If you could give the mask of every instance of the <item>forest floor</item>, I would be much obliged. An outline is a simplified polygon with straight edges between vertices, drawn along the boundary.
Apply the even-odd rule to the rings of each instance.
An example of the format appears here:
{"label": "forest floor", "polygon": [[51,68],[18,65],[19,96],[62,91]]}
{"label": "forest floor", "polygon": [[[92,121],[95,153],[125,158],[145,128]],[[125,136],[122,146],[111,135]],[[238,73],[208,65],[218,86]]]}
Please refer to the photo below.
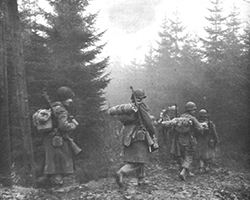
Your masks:
{"label": "forest floor", "polygon": [[228,167],[216,167],[209,173],[200,173],[194,169],[195,177],[189,177],[185,182],[180,180],[178,176],[178,169],[172,165],[164,166],[156,164],[152,164],[146,167],[147,178],[146,179],[147,184],[141,186],[137,186],[137,180],[132,176],[125,177],[124,181],[126,186],[124,189],[120,189],[115,182],[114,178],[110,177],[101,179],[83,184],[78,184],[63,188],[60,190],[52,190],[25,188],[14,186],[11,188],[6,188],[0,187],[0,200],[71,200],[152,200],[179,200],[183,199],[200,200],[218,200],[222,199],[233,200],[250,200],[250,174],[248,169],[241,170]]}

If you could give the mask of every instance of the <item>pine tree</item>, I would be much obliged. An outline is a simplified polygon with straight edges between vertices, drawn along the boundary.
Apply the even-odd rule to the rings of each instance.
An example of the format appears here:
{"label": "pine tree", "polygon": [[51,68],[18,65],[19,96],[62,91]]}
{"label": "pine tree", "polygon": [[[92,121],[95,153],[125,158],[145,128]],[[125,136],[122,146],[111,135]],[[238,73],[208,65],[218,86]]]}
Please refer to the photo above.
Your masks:
{"label": "pine tree", "polygon": [[244,64],[245,68],[243,70],[246,74],[247,77],[249,77],[250,73],[249,75],[249,70],[248,70],[250,66],[250,19],[249,17],[248,22],[246,28],[244,29],[244,33],[241,38],[242,38],[244,46],[243,47],[243,53],[241,57],[242,60]]}
{"label": "pine tree", "polygon": [[250,115],[249,111],[250,109],[249,101],[250,93],[250,74],[249,70],[250,66],[250,23],[250,18],[248,18],[248,23],[246,28],[242,37],[244,46],[243,50],[243,54],[241,56],[240,60],[242,61],[241,68],[243,75],[244,73],[243,79],[244,77],[244,84],[241,89],[242,89],[242,94],[244,94],[243,98],[241,95],[240,100],[241,98],[244,100],[241,104],[243,108],[241,112],[245,115],[243,117],[241,114],[242,119],[244,119],[244,121],[240,123],[243,124],[242,130],[244,130],[245,134],[245,138],[243,134],[243,140],[245,143],[244,147],[245,147],[246,152],[249,153],[250,151],[249,143],[250,139],[249,133],[250,129],[249,121]]}
{"label": "pine tree", "polygon": [[[93,158],[93,162],[105,162],[105,152],[102,150],[103,146],[101,134],[103,125],[102,107],[105,103],[104,90],[109,82],[108,74],[104,72],[108,63],[108,58],[101,58],[100,55],[105,44],[100,44],[101,38],[105,32],[99,32],[95,27],[95,21],[98,14],[89,14],[85,12],[88,5],[88,0],[54,0],[49,2],[53,9],[53,13],[46,13],[46,17],[48,24],[45,30],[47,43],[46,44],[49,50],[49,61],[52,68],[53,81],[49,82],[48,89],[52,99],[56,88],[62,85],[66,85],[73,89],[76,95],[76,100],[75,107],[71,109],[71,113],[76,117],[80,125],[76,132],[76,140],[80,145],[85,153]],[[95,169],[95,164],[92,171],[102,169]]]}
{"label": "pine tree", "polygon": [[[228,17],[222,17],[223,11],[220,4],[222,2],[218,0],[214,0],[210,2],[214,5],[214,8],[209,10],[212,16],[206,19],[210,22],[210,27],[205,28],[208,34],[208,40],[203,40],[205,50],[204,54],[206,59],[206,78],[203,86],[205,91],[207,91],[209,102],[209,110],[213,115],[215,120],[222,124],[230,124],[233,126],[225,126],[217,131],[221,132],[221,140],[229,139],[230,138],[235,140],[235,132],[243,132],[237,136],[237,139],[244,138],[244,132],[241,131],[242,127],[245,127],[246,120],[239,120],[246,107],[246,93],[245,86],[247,78],[243,69],[244,67],[241,57],[244,51],[240,34],[241,23],[238,18],[239,14],[236,7],[234,5]],[[239,109],[243,111],[239,112]]]}
{"label": "pine tree", "polygon": [[210,0],[210,1],[213,6],[213,8],[209,8],[208,10],[210,11],[211,15],[205,18],[210,22],[210,26],[204,28],[207,33],[209,38],[203,40],[205,48],[204,54],[206,59],[208,63],[211,63],[215,65],[223,59],[224,50],[223,49],[223,42],[225,30],[224,31],[224,26],[226,18],[222,16],[223,9],[221,4],[222,4],[221,0]]}
{"label": "pine tree", "polygon": [[[105,45],[96,45],[104,33],[104,32],[98,33],[94,26],[95,20],[97,14],[84,15],[85,8],[88,4],[88,1],[79,0],[71,1],[67,0],[65,1],[50,1],[50,4],[53,6],[55,14],[48,17],[48,23],[53,28],[49,28],[45,31],[48,35],[48,46],[51,52],[51,60],[53,67],[56,72],[55,77],[60,84],[66,84],[70,86],[79,94],[82,99],[88,99],[87,104],[91,102],[91,106],[95,104],[95,110],[98,111],[104,100],[102,97],[102,90],[107,86],[108,80],[106,75],[104,75],[104,70],[107,64],[108,59],[107,58],[97,61],[96,57],[100,54],[104,46]],[[85,109],[89,110],[89,105]]]}
{"label": "pine tree", "polygon": [[202,77],[199,68],[202,63],[200,60],[201,56],[198,50],[198,40],[190,36],[186,29],[182,24],[179,18],[179,14],[176,10],[173,19],[164,19],[162,26],[162,29],[159,33],[160,41],[159,39],[158,46],[154,52],[155,56],[154,59],[154,63],[149,60],[145,60],[145,65],[146,73],[152,76],[148,76],[151,81],[147,80],[148,84],[147,88],[151,88],[151,96],[158,101],[152,104],[159,108],[158,113],[164,107],[174,103],[182,104],[197,93],[199,89],[199,85]]}
{"label": "pine tree", "polygon": [[226,27],[227,27],[225,31],[225,53],[226,58],[225,59],[230,62],[228,63],[232,63],[236,64],[239,59],[239,57],[243,48],[242,44],[240,41],[240,31],[242,24],[240,20],[239,19],[239,8],[236,7],[234,3],[233,6],[233,7],[226,21]]}
{"label": "pine tree", "polygon": [[53,68],[50,62],[50,52],[48,48],[46,34],[44,30],[46,29],[45,25],[38,23],[38,19],[43,18],[42,13],[37,0],[22,0],[19,6],[20,10],[20,14],[22,33],[22,39],[24,51],[25,68],[26,72],[26,77],[28,92],[32,98],[30,98],[29,106],[32,114],[45,103],[42,94],[43,89],[47,87],[48,83],[49,83],[54,81]]}
{"label": "pine tree", "polygon": [[[207,34],[207,38],[205,39],[200,38],[203,43],[203,53],[205,64],[204,66],[205,70],[205,79],[203,87],[206,92],[206,96],[210,99],[210,103],[218,105],[218,97],[222,95],[220,91],[224,87],[224,82],[220,79],[221,73],[225,70],[225,66],[223,64],[225,53],[224,39],[225,37],[225,25],[226,19],[223,15],[223,11],[222,4],[221,0],[210,0],[212,8],[207,8],[210,12],[210,16],[206,18],[210,25],[204,28]],[[210,108],[210,112],[216,112],[217,108],[214,106]]]}
{"label": "pine tree", "polygon": [[[72,115],[73,113],[80,124],[76,132],[76,141],[82,148],[85,154],[97,154],[96,158],[101,162],[103,158],[99,157],[104,156],[102,152],[102,139],[99,133],[101,132],[103,122],[102,107],[105,101],[104,90],[109,82],[108,74],[104,74],[108,62],[108,58],[102,58],[100,55],[105,44],[100,44],[101,38],[105,32],[98,31],[95,27],[95,21],[98,14],[89,14],[85,12],[88,5],[88,0],[64,0],[66,1],[56,0],[48,1],[54,12],[47,12],[38,7],[36,0],[27,0],[24,2],[23,17],[23,30],[24,34],[23,41],[25,48],[25,58],[28,86],[30,97],[30,106],[34,113],[39,107],[44,106],[45,102],[41,92],[46,89],[52,101],[54,100],[56,90],[59,86],[66,85],[73,89],[76,95],[75,106],[70,109]],[[34,141],[36,145],[35,153],[38,159],[37,161],[40,166],[42,153],[39,148],[43,144],[35,139]],[[44,17],[44,24],[39,24],[37,19]],[[32,9],[27,8],[27,3],[33,3]]]}

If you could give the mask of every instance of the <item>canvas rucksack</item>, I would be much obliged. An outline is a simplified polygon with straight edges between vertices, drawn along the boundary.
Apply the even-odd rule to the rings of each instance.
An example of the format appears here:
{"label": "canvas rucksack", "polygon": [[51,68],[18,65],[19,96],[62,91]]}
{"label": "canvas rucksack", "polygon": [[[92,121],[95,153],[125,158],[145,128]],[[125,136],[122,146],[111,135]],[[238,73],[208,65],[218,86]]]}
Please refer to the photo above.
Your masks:
{"label": "canvas rucksack", "polygon": [[40,133],[41,132],[45,132],[49,131],[53,129],[52,118],[52,114],[51,109],[40,109],[35,113],[33,115],[33,121],[34,125]]}
{"label": "canvas rucksack", "polygon": [[189,132],[192,125],[192,120],[190,118],[182,117],[177,117],[179,118],[174,118],[172,121],[174,122],[175,130],[180,133],[187,133]]}
{"label": "canvas rucksack", "polygon": [[136,120],[137,119],[135,115],[135,114],[138,110],[138,109],[133,103],[129,103],[127,104],[123,104],[112,107],[108,110],[108,113],[111,115],[115,115],[121,123],[126,124],[127,124]]}

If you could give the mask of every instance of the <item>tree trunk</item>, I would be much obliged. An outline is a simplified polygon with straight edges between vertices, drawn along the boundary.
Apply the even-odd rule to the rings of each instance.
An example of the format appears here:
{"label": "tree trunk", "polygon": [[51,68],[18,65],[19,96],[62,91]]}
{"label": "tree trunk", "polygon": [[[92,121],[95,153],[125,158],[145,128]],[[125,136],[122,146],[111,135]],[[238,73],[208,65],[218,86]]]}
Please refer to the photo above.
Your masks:
{"label": "tree trunk", "polygon": [[2,186],[8,187],[12,186],[11,171],[11,161],[10,134],[9,119],[8,92],[7,69],[6,44],[5,46],[6,39],[5,34],[6,34],[5,30],[6,24],[6,5],[2,0],[0,3],[0,37],[1,35],[0,42],[0,131],[0,139],[1,137],[0,144],[0,182],[4,185]]}
{"label": "tree trunk", "polygon": [[19,118],[21,132],[23,143],[23,161],[24,165],[26,186],[34,186],[35,182],[35,167],[33,149],[31,133],[30,120],[28,105],[28,98],[26,82],[26,77],[24,64],[23,51],[21,39],[21,35],[20,22],[18,13],[17,0],[7,0],[7,4],[9,16],[9,22],[11,38],[11,43],[12,59],[12,63],[14,67],[14,77],[16,84],[16,88],[17,102]]}

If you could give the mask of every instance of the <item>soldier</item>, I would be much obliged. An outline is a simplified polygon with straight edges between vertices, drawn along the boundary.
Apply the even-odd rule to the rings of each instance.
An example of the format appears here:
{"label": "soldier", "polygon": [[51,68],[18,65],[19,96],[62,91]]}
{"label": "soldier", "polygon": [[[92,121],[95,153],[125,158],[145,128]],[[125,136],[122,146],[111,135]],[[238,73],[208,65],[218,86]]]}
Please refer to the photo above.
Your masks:
{"label": "soldier", "polygon": [[178,115],[178,110],[176,109],[178,109],[176,105],[171,105],[173,106],[169,106],[167,109],[163,109],[160,114],[159,118],[157,120],[157,124],[160,125],[161,125],[163,135],[164,134],[168,134],[169,130],[172,126],[171,125],[171,120]]}
{"label": "soldier", "polygon": [[163,116],[161,119],[162,119],[161,122],[162,127],[166,128],[166,131],[169,138],[170,131],[173,129],[173,124],[172,119],[176,117],[177,117],[178,113],[178,112],[177,108],[178,109],[176,105],[171,105],[173,106],[168,107]]}
{"label": "soldier", "polygon": [[149,114],[149,109],[143,101],[146,97],[145,92],[140,89],[134,91],[131,97],[132,103],[115,106],[110,108],[107,112],[112,116],[117,116],[123,124],[122,133],[123,138],[122,139],[123,147],[122,160],[126,163],[116,173],[116,181],[119,187],[123,187],[123,176],[133,171],[136,171],[138,180],[138,185],[145,183],[144,179],[145,175],[144,168],[145,163],[147,163],[149,159],[149,153],[153,150],[150,148],[157,148],[157,144],[155,142],[155,128]]}
{"label": "soldier", "polygon": [[[174,137],[175,138],[173,122],[172,123],[172,119],[178,116],[178,109],[176,105],[171,105],[173,106],[169,106],[165,111],[160,114],[160,116],[163,116],[157,121],[160,122],[161,127],[163,136],[164,144],[162,145],[166,145],[166,152],[168,156],[170,155],[172,160],[173,158],[175,161],[177,157],[175,155],[171,150],[172,150],[172,145]],[[167,139],[164,140],[164,137],[165,138]]]}
{"label": "soldier", "polygon": [[201,109],[199,112],[199,121],[200,123],[203,127],[203,134],[201,134],[197,135],[197,146],[195,154],[195,158],[199,161],[200,172],[209,172],[211,167],[210,165],[212,164],[215,157],[216,150],[216,146],[217,146],[219,142],[219,138],[216,129],[215,125],[211,120],[210,122],[208,114],[205,109]]}
{"label": "soldier", "polygon": [[[179,175],[181,179],[185,181],[187,177],[187,175],[192,176],[194,175],[190,172],[190,167],[193,161],[194,152],[196,147],[197,142],[194,136],[195,132],[196,133],[200,134],[201,133],[203,129],[199,122],[198,121],[194,116],[194,114],[196,110],[196,104],[193,102],[188,102],[185,106],[185,113],[179,116],[181,117],[177,118],[176,118],[172,120],[174,124],[176,134],[178,134],[177,142],[174,144],[177,145],[178,153],[181,156],[182,160],[181,167],[181,171]],[[179,123],[180,125],[181,126],[185,126],[183,125],[187,126],[183,128],[184,127],[179,127]]]}
{"label": "soldier", "polygon": [[64,180],[68,175],[72,175],[74,172],[75,166],[74,168],[73,155],[72,150],[70,145],[72,141],[68,136],[75,130],[79,123],[74,119],[70,117],[68,110],[68,106],[73,102],[73,98],[75,95],[73,91],[69,87],[63,86],[56,91],[57,98],[57,102],[50,103],[53,110],[53,130],[46,133],[44,133],[45,163],[44,170],[44,175],[42,178],[38,179],[38,183],[41,183],[45,181],[49,180],[52,185],[52,187],[57,188],[63,186]]}

